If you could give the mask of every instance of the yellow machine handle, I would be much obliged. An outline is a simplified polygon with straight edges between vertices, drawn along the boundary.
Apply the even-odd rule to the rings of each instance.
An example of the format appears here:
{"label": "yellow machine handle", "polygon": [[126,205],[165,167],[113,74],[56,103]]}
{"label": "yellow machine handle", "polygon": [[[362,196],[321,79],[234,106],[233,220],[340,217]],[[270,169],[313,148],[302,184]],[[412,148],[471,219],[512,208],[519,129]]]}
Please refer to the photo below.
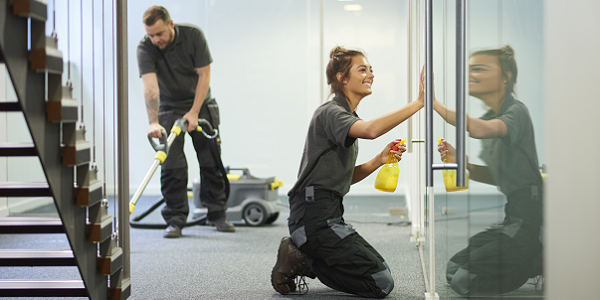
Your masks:
{"label": "yellow machine handle", "polygon": [[240,179],[241,175],[242,174],[227,174],[227,177],[229,181],[235,181]]}
{"label": "yellow machine handle", "polygon": [[155,159],[160,161],[160,164],[162,164],[166,158],[167,156],[167,154],[163,151],[157,151],[155,157]]}
{"label": "yellow machine handle", "polygon": [[277,189],[275,188],[283,187],[284,183],[284,182],[279,180],[276,178],[275,178],[273,183],[271,183],[270,188],[272,190]]}

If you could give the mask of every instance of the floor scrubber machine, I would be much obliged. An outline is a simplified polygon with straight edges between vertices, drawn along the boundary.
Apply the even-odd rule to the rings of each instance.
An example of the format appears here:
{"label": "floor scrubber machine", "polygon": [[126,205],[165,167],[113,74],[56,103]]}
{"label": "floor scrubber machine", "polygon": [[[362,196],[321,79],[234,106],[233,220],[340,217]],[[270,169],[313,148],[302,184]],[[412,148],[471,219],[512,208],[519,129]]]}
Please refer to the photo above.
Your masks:
{"label": "floor scrubber machine", "polygon": [[[270,224],[277,220],[282,204],[278,196],[278,188],[282,187],[284,183],[275,177],[263,178],[259,178],[252,176],[247,168],[232,168],[226,167],[227,175],[230,185],[230,192],[227,203],[228,207],[226,213],[227,219],[232,222],[244,222],[248,225],[253,226],[259,226],[265,224]],[[207,209],[203,207],[200,201],[200,182],[197,178],[193,183],[192,191],[196,208],[193,213],[195,219],[207,214]],[[232,171],[241,171],[241,174],[230,174]]]}
{"label": "floor scrubber machine", "polygon": [[[256,226],[272,223],[278,218],[282,205],[278,197],[278,188],[283,186],[283,182],[274,177],[262,179],[251,176],[247,169],[241,169],[225,168],[222,163],[217,143],[215,139],[218,133],[206,119],[199,119],[197,130],[205,135],[211,143],[211,152],[215,157],[218,166],[223,174],[227,174],[224,178],[225,193],[228,198],[227,219],[232,222],[245,222],[249,225]],[[185,118],[176,120],[168,136],[163,132],[158,144],[149,136],[149,141],[156,153],[154,161],[138,189],[133,196],[129,205],[130,215],[135,210],[136,204],[157,168],[162,164],[167,157],[169,148],[177,136],[187,128],[188,123]],[[194,205],[198,208],[194,210],[193,219],[185,224],[185,227],[197,225],[205,225],[207,220],[207,210],[200,204],[200,182],[197,178],[188,196],[194,197]],[[166,202],[161,196],[150,208],[130,220],[131,228],[166,229],[167,224],[144,223],[140,221]],[[230,170],[241,170],[244,174],[229,174]],[[211,134],[207,133],[201,125],[205,126]],[[233,191],[229,182],[233,182]]]}

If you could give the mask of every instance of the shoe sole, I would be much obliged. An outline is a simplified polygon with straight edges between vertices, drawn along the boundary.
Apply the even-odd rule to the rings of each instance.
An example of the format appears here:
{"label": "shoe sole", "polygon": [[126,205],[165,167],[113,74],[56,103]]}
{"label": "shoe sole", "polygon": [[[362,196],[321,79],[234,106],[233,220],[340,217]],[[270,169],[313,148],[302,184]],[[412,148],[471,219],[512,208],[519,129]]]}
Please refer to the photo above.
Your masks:
{"label": "shoe sole", "polygon": [[[284,295],[290,294],[288,293],[290,292],[294,292],[296,290],[296,286],[294,282],[289,283],[293,285],[292,286],[288,285],[289,290],[290,291],[286,293],[286,292],[280,290],[275,282],[275,278],[278,270],[281,264],[281,262],[286,254],[285,252],[285,248],[289,247],[288,245],[292,242],[290,237],[284,237],[280,243],[278,250],[277,259],[276,263],[272,270],[271,281],[273,288],[278,292]],[[283,242],[283,240],[286,240],[286,243]]]}
{"label": "shoe sole", "polygon": [[217,227],[217,231],[222,232],[234,232],[236,231],[235,228],[229,229],[231,228],[226,228],[224,229]]}
{"label": "shoe sole", "polygon": [[235,232],[236,230],[234,226],[225,228],[220,228],[214,223],[210,221],[207,221],[207,225],[211,226],[216,227],[217,231],[222,232]]}
{"label": "shoe sole", "polygon": [[166,238],[178,238],[182,236],[182,232],[181,229],[177,228],[175,231],[175,229],[170,231],[166,231],[163,233],[163,237]]}
{"label": "shoe sole", "polygon": [[179,234],[180,235],[174,234],[166,234],[162,236],[165,238],[179,238],[183,235]]}

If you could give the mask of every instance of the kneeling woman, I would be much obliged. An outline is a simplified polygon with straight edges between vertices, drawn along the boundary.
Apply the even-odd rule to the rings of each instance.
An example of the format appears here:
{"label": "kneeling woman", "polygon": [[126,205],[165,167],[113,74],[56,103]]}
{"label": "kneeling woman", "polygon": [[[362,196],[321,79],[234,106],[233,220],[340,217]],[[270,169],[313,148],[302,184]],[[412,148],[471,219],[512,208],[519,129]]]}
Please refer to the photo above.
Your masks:
{"label": "kneeling woman", "polygon": [[401,145],[398,151],[390,150],[397,141],[390,142],[372,160],[360,165],[355,165],[358,152],[357,138],[375,139],[398,125],[424,106],[422,82],[418,99],[401,108],[369,121],[361,120],[354,111],[365,96],[370,95],[374,77],[371,66],[362,52],[336,47],[331,52],[326,74],[334,98],[316,109],[309,126],[297,181],[289,193],[290,213],[288,224],[291,236],[283,238],[279,247],[277,261],[272,273],[272,285],[280,294],[287,294],[297,289],[294,279],[298,276],[316,277],[324,284],[337,290],[366,297],[386,297],[395,286],[390,271],[383,257],[348,224],[344,223],[342,199],[348,193],[351,184],[357,183],[386,163],[390,152],[400,161],[406,145]]}
{"label": "kneeling woman", "polygon": [[[468,246],[454,255],[447,263],[446,278],[455,292],[462,296],[486,296],[510,292],[524,285],[528,280],[542,274],[543,181],[538,168],[538,160],[532,121],[527,108],[524,103],[514,98],[513,94],[518,72],[514,50],[509,45],[500,49],[482,50],[472,54],[470,60],[469,91],[470,95],[480,99],[490,108],[481,118],[467,117],[467,128],[472,138],[481,139],[482,147],[480,157],[487,165],[466,164],[472,180],[496,186],[506,197],[504,222],[495,225],[469,238]],[[436,100],[433,106],[440,115],[451,124],[455,124],[456,113]],[[445,141],[447,151],[442,143],[438,147],[444,161],[455,162],[455,148]]]}

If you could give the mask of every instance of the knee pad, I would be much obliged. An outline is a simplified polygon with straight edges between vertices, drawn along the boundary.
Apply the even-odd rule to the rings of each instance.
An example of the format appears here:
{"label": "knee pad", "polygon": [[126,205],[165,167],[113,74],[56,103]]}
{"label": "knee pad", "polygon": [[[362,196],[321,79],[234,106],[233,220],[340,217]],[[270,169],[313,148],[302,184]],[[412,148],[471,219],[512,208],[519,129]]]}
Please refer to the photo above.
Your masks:
{"label": "knee pad", "polygon": [[394,281],[391,275],[391,272],[387,264],[384,262],[386,269],[371,275],[375,282],[378,287],[381,288],[381,292],[377,295],[378,298],[382,298],[386,296],[393,290],[394,286]]}
{"label": "knee pad", "polygon": [[472,280],[478,275],[476,275],[468,272],[467,270],[460,268],[454,275],[451,281],[451,286],[453,290],[457,293],[462,296],[468,295],[470,292]]}
{"label": "knee pad", "polygon": [[448,283],[451,283],[454,275],[460,269],[460,265],[449,260],[447,263],[446,272],[446,278]]}

